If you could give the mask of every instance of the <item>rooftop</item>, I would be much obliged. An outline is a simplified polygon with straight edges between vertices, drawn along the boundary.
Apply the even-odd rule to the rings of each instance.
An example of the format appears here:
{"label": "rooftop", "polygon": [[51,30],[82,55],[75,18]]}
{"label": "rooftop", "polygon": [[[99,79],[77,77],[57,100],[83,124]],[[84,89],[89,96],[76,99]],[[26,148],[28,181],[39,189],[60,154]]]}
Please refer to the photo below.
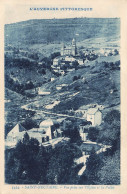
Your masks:
{"label": "rooftop", "polygon": [[48,127],[58,123],[57,120],[54,120],[49,119],[45,120],[40,123],[40,127]]}
{"label": "rooftop", "polygon": [[98,110],[98,108],[90,108],[89,110],[88,108],[87,114],[92,114],[92,115],[96,113]]}
{"label": "rooftop", "polygon": [[25,132],[26,130],[21,124],[17,124],[8,134],[8,135],[14,132],[15,133],[21,132]]}

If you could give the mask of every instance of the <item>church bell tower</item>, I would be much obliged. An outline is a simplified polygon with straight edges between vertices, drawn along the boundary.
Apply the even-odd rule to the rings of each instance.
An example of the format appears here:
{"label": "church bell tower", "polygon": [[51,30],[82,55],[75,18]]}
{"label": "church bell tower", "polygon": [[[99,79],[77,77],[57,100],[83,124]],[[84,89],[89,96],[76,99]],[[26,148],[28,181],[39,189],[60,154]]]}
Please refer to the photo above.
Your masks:
{"label": "church bell tower", "polygon": [[65,49],[64,43],[62,43],[61,52],[61,56],[65,55],[64,54],[64,47]]}
{"label": "church bell tower", "polygon": [[76,42],[74,38],[72,41],[72,55],[75,56],[76,54]]}

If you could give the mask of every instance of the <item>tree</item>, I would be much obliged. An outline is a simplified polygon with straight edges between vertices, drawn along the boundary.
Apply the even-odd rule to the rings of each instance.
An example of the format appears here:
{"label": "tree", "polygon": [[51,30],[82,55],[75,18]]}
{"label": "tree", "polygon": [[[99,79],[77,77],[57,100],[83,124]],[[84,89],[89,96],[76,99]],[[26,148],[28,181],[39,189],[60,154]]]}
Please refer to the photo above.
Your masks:
{"label": "tree", "polygon": [[88,131],[88,139],[92,141],[96,141],[98,139],[99,131],[96,127],[90,127]]}
{"label": "tree", "polygon": [[98,178],[99,178],[97,173],[99,169],[103,166],[103,163],[101,159],[101,155],[97,154],[96,153],[94,149],[94,147],[92,151],[91,150],[91,155],[89,157],[86,162],[86,169],[82,176],[81,177],[79,181],[79,184],[86,184],[90,185],[88,184],[92,185],[97,184]]}
{"label": "tree", "polygon": [[64,131],[65,136],[70,138],[70,142],[73,143],[81,143],[81,139],[78,128],[76,126],[73,128],[72,126],[68,128]]}
{"label": "tree", "polygon": [[27,131],[24,135],[24,136],[23,140],[24,144],[28,144],[29,143],[29,139],[30,139],[28,134]]}
{"label": "tree", "polygon": [[36,129],[38,126],[36,121],[31,119],[32,118],[26,118],[26,119],[22,124],[23,127],[28,130],[35,127]]}
{"label": "tree", "polygon": [[105,117],[104,120],[105,122],[111,125],[113,122],[119,122],[120,120],[120,112],[117,110],[113,110],[109,112],[108,112]]}
{"label": "tree", "polygon": [[53,59],[57,57],[58,56],[60,56],[60,52],[55,52],[51,54],[51,59]]}
{"label": "tree", "polygon": [[[77,148],[73,146],[69,143],[66,144],[58,146],[55,148],[49,161],[49,165],[47,173],[47,178],[48,184],[68,184],[70,177],[69,177],[73,169],[75,155],[76,149]],[[74,177],[73,178],[74,180]]]}
{"label": "tree", "polygon": [[73,81],[75,81],[81,78],[80,74],[79,76],[75,76],[73,77]]}
{"label": "tree", "polygon": [[7,183],[16,184],[38,184],[40,180],[42,184],[44,184],[46,180],[46,173],[48,161],[47,153],[43,147],[41,147],[40,149],[38,140],[33,138],[29,138],[27,133],[26,132],[23,143],[20,141],[15,148],[8,151],[7,150],[6,159],[6,175],[5,173]]}
{"label": "tree", "polygon": [[79,65],[80,64],[76,61],[73,61],[72,63],[73,69],[74,67],[76,71],[77,70]]}
{"label": "tree", "polygon": [[113,111],[108,112],[104,119],[105,123],[103,124],[103,128],[100,132],[99,130],[98,140],[97,140],[98,142],[102,142],[106,144],[110,144],[112,147],[112,154],[117,150],[121,149],[120,148],[120,114],[118,110],[111,110]]}
{"label": "tree", "polygon": [[115,154],[111,156],[105,157],[102,158],[103,162],[103,166],[100,168],[99,169],[97,173],[98,179],[98,184],[111,185],[119,185],[120,183],[120,154],[118,150],[116,153],[115,151]]}

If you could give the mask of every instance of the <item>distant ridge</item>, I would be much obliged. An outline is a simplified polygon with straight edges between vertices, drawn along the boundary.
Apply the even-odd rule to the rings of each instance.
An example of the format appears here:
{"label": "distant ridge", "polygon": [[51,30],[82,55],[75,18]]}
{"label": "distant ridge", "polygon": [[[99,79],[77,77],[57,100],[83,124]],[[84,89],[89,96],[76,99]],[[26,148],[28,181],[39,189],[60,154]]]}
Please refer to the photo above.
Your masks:
{"label": "distant ridge", "polygon": [[24,21],[5,25],[5,44],[20,45],[38,44],[53,43],[60,43],[63,41],[67,42],[72,40],[73,36],[75,38],[76,34],[79,34],[78,41],[82,41],[85,39],[97,37],[103,37],[118,36],[120,33],[120,29],[119,27],[120,23],[120,19],[118,18],[69,18],[65,19],[37,19]]}

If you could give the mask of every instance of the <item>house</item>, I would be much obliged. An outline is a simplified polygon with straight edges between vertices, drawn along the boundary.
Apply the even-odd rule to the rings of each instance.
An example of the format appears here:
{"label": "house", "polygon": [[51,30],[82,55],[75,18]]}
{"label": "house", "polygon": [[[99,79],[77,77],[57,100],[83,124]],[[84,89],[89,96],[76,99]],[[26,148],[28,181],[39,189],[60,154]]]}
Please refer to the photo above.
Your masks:
{"label": "house", "polygon": [[19,140],[23,139],[25,132],[26,134],[26,130],[21,124],[17,124],[7,135],[6,140],[6,145],[11,147],[15,146],[18,142]]}
{"label": "house", "polygon": [[83,60],[80,56],[76,56],[75,59],[75,61],[77,61],[79,65],[83,65],[84,63],[84,58]]}
{"label": "house", "polygon": [[66,61],[72,62],[77,60],[73,57],[71,56],[70,56],[66,56],[65,58],[65,62]]}
{"label": "house", "polygon": [[61,58],[59,57],[57,57],[53,59],[53,66],[56,66],[60,64]]}
{"label": "house", "polygon": [[38,94],[41,95],[49,95],[50,93],[50,91],[43,88],[44,87],[39,87],[38,90]]}
{"label": "house", "polygon": [[[46,136],[48,135],[46,134],[41,131],[40,132],[38,128],[29,130],[27,132],[26,130],[21,124],[17,124],[7,135],[6,142],[6,146],[11,147],[17,146],[15,145],[19,142],[17,141],[23,141],[25,133],[27,133],[28,134],[30,138],[34,138],[38,140],[41,145],[42,142],[47,141],[50,139]],[[44,138],[44,141],[43,140]]]}
{"label": "house", "polygon": [[48,137],[49,135],[49,139],[52,139],[52,136],[51,129],[54,124],[52,120],[50,119],[46,120],[45,120],[41,122],[39,127],[41,128],[39,130],[43,131]]}
{"label": "house", "polygon": [[42,144],[44,142],[49,141],[49,136],[46,134],[42,133],[38,131],[32,131],[31,130],[27,131],[27,132],[30,138],[34,138],[37,139],[40,144]]}
{"label": "house", "polygon": [[63,131],[60,130],[62,129],[55,129],[57,130],[53,131],[54,138],[61,137],[62,137]]}
{"label": "house", "polygon": [[84,131],[81,127],[79,133],[80,134],[82,141],[86,141],[87,140],[88,132],[89,131]]}
{"label": "house", "polygon": [[45,120],[40,123],[40,126],[39,131],[40,131],[44,132],[42,133],[49,137],[49,140],[54,138],[61,137],[62,136],[62,132],[60,128],[59,130],[59,122],[56,120],[57,121],[49,119],[47,120]]}
{"label": "house", "polygon": [[97,108],[92,108],[88,109],[88,110],[86,114],[86,118],[88,122],[89,120],[91,122],[93,126],[100,125],[102,122],[102,115],[101,111]]}
{"label": "house", "polygon": [[55,80],[56,78],[55,77],[51,77],[51,82]]}
{"label": "house", "polygon": [[53,66],[52,64],[53,67],[57,67],[62,63],[60,62],[64,60],[64,57],[59,56],[53,59]]}
{"label": "house", "polygon": [[65,71],[60,69],[59,72],[62,76],[63,75],[65,74]]}
{"label": "house", "polygon": [[78,117],[81,117],[86,118],[87,108],[88,110],[87,106],[83,105],[85,106],[81,106],[78,110],[75,111],[75,115]]}
{"label": "house", "polygon": [[84,63],[83,59],[79,58],[81,59],[79,59],[76,61],[80,64],[78,65],[83,65]]}
{"label": "house", "polygon": [[90,125],[86,124],[87,125],[81,124],[79,126],[79,133],[81,137],[82,141],[87,141],[88,132]]}
{"label": "house", "polygon": [[44,143],[46,142],[50,144],[49,141],[50,140],[55,138],[62,137],[63,135],[63,131],[59,128],[61,123],[65,120],[63,119],[59,119],[55,121],[48,119],[49,120],[45,120],[40,123],[40,127],[38,128],[34,128],[27,131],[21,124],[17,124],[7,135],[6,140],[6,144],[5,142],[6,147],[15,147],[19,140],[23,141],[24,140],[24,136],[26,132],[30,138],[34,138],[37,139],[40,144]]}
{"label": "house", "polygon": [[75,70],[75,68],[71,68],[73,69],[67,69],[67,72],[71,72]]}
{"label": "house", "polygon": [[68,86],[68,84],[62,84],[60,85],[56,85],[56,89],[58,90],[62,90],[60,89],[64,88]]}

